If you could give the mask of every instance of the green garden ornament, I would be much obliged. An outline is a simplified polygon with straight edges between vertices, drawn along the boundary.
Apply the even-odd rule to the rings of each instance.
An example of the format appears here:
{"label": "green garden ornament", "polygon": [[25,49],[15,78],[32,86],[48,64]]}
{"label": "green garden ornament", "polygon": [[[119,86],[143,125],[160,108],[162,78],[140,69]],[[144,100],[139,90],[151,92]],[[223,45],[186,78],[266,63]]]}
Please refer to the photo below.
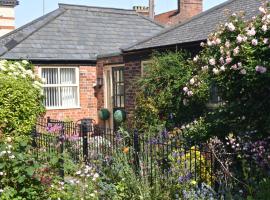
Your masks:
{"label": "green garden ornament", "polygon": [[114,113],[114,119],[117,123],[121,123],[125,121],[126,117],[126,115],[125,111],[121,110],[116,110]]}
{"label": "green garden ornament", "polygon": [[99,117],[101,120],[105,120],[104,121],[109,119],[110,117],[110,113],[108,109],[104,108],[102,109],[100,109],[99,112]]}

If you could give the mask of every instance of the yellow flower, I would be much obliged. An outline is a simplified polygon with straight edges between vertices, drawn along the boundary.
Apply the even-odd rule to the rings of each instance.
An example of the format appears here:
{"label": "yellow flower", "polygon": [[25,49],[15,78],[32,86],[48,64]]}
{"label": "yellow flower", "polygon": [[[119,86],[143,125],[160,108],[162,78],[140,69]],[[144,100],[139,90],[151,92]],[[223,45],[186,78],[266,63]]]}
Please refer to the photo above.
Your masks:
{"label": "yellow flower", "polygon": [[193,179],[190,183],[193,185],[196,185],[198,183],[194,180]]}

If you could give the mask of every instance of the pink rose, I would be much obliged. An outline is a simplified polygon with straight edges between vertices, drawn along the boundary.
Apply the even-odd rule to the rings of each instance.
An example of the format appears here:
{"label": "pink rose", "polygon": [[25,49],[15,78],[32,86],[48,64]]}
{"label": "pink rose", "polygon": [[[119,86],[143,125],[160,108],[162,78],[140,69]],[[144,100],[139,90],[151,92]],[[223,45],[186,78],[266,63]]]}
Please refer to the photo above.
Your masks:
{"label": "pink rose", "polygon": [[252,44],[253,46],[257,46],[258,44],[258,40],[257,39],[253,39],[252,42]]}
{"label": "pink rose", "polygon": [[257,70],[255,71],[262,74],[265,73],[267,70],[267,68],[262,66],[256,66],[255,70]]}
{"label": "pink rose", "polygon": [[184,87],[183,90],[185,93],[188,92],[188,88],[186,87]]}
{"label": "pink rose", "polygon": [[226,60],[226,64],[228,64],[232,62],[232,58],[231,57],[227,57]]}

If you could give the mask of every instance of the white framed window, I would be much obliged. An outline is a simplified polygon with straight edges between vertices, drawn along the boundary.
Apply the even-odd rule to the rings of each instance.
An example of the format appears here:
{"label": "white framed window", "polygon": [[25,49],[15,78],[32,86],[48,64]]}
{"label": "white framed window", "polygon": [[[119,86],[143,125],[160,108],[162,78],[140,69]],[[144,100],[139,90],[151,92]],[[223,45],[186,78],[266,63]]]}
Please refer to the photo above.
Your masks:
{"label": "white framed window", "polygon": [[45,80],[44,89],[44,93],[45,99],[44,103],[47,109],[60,109],[79,108],[79,67],[40,67],[40,73],[41,77]]}

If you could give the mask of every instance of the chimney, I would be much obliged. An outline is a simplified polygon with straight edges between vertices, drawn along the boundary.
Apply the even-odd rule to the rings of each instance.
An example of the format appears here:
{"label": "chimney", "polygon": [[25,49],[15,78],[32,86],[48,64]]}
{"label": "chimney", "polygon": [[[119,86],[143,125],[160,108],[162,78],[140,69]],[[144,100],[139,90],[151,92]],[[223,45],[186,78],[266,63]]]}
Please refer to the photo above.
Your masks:
{"label": "chimney", "polygon": [[14,8],[20,3],[16,0],[0,0],[0,36],[2,36],[15,29],[15,10]]}
{"label": "chimney", "polygon": [[136,12],[148,17],[149,15],[149,7],[141,6],[133,6],[133,10],[137,11]]}
{"label": "chimney", "polygon": [[155,1],[153,0],[149,0],[149,15],[150,19],[154,19],[155,15]]}
{"label": "chimney", "polygon": [[178,0],[178,8],[177,12],[181,17],[181,21],[187,20],[188,19],[202,12],[203,8],[203,0]]}

